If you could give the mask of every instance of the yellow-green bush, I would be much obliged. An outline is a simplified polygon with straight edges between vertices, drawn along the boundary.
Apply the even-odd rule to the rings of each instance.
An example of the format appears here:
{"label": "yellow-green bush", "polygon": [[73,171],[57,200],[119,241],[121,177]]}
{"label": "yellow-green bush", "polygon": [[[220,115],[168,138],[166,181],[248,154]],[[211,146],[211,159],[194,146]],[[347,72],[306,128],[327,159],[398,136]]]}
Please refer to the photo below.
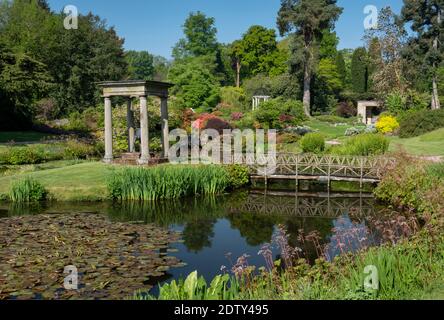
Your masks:
{"label": "yellow-green bush", "polygon": [[311,133],[307,134],[301,139],[299,143],[304,153],[314,153],[316,154],[324,152],[325,148],[325,138],[322,134],[318,133]]}
{"label": "yellow-green bush", "polygon": [[400,125],[396,118],[392,116],[388,115],[386,116],[381,116],[378,121],[376,125],[377,131],[384,134],[388,133],[392,133],[397,130],[399,129]]}

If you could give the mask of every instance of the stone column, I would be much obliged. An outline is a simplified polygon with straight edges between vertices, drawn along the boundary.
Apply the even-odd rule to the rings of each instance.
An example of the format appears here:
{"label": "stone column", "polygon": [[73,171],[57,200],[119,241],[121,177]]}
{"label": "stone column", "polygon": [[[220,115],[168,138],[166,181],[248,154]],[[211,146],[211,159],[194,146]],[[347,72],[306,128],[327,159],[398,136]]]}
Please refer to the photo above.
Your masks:
{"label": "stone column", "polygon": [[105,149],[105,153],[104,162],[109,163],[113,162],[113,136],[112,115],[112,109],[111,100],[109,97],[105,97]]}
{"label": "stone column", "polygon": [[128,152],[133,153],[135,152],[135,132],[134,115],[132,109],[132,103],[131,98],[128,98],[127,103],[127,118],[128,138]]}
{"label": "stone column", "polygon": [[169,150],[169,127],[168,120],[169,122],[168,107],[168,98],[166,97],[161,97],[161,113],[162,135],[162,140],[163,154],[164,158],[168,158]]}
{"label": "stone column", "polygon": [[139,164],[148,164],[150,159],[149,144],[149,122],[147,106],[147,97],[145,96],[141,96],[140,99],[140,111],[141,133],[141,157],[139,161]]}

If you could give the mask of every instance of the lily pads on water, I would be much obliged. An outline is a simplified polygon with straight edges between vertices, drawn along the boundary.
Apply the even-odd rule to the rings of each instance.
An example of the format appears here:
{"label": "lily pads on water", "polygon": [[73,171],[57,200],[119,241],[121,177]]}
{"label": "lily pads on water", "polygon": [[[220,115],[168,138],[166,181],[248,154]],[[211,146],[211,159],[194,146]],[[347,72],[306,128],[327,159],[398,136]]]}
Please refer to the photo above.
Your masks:
{"label": "lily pads on water", "polygon": [[[130,223],[117,223],[109,221],[106,216],[95,214],[77,213],[73,214],[25,216],[0,219],[0,299],[122,299],[133,295],[134,291],[152,289],[148,283],[151,278],[162,276],[171,268],[182,264],[177,258],[159,252],[175,252],[168,249],[171,244],[180,240],[179,234],[150,224],[146,225]],[[64,290],[64,279],[69,275],[64,273],[65,266],[76,266],[78,273],[78,290]]]}

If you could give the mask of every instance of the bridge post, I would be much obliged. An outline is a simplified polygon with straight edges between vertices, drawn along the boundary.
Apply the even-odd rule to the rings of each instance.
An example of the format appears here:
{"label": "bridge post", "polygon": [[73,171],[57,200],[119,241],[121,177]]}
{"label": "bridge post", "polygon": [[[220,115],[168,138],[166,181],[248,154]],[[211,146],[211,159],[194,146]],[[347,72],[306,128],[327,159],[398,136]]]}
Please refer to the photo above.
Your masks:
{"label": "bridge post", "polygon": [[299,155],[297,155],[296,158],[296,172],[295,170],[296,178],[295,176],[296,184],[296,192],[299,192]]}
{"label": "bridge post", "polygon": [[329,159],[328,164],[328,192],[330,192],[331,186],[331,159]]}

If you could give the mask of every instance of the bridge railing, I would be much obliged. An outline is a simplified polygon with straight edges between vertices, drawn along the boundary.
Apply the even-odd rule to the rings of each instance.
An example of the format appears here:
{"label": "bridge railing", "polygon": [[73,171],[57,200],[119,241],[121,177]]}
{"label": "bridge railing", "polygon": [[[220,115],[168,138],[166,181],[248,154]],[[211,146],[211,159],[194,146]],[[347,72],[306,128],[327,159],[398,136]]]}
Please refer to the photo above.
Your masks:
{"label": "bridge railing", "polygon": [[327,155],[303,154],[277,153],[275,157],[269,156],[254,164],[248,156],[244,159],[251,169],[251,174],[254,175],[263,167],[264,160],[268,160],[268,166],[274,166],[276,170],[274,171],[273,175],[290,176],[310,176],[348,178],[366,180],[380,180],[384,172],[388,169],[397,164],[395,159],[383,156],[366,157],[358,156],[347,156]]}

